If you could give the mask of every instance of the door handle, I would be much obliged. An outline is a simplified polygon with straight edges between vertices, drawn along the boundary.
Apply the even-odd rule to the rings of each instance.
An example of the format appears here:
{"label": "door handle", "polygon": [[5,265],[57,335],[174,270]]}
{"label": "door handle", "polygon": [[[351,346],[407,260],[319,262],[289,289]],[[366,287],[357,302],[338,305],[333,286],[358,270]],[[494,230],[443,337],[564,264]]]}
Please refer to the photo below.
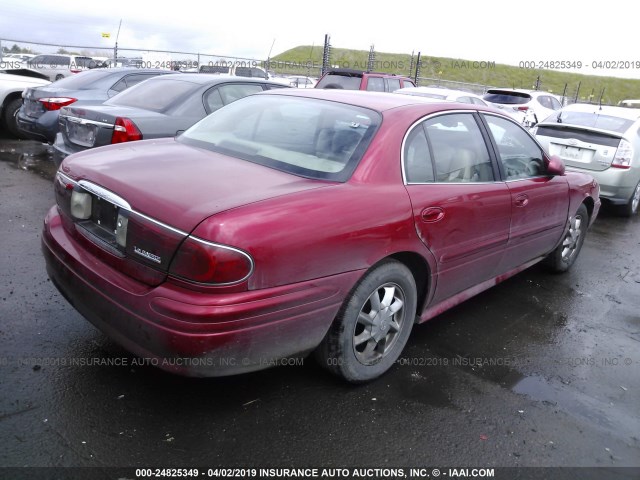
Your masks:
{"label": "door handle", "polygon": [[516,197],[514,203],[516,207],[524,207],[529,203],[529,199],[527,195],[525,194],[521,194],[517,196]]}
{"label": "door handle", "polygon": [[429,207],[422,210],[421,214],[421,218],[423,222],[430,223],[434,223],[439,221],[443,219],[445,215],[444,210],[440,207]]}

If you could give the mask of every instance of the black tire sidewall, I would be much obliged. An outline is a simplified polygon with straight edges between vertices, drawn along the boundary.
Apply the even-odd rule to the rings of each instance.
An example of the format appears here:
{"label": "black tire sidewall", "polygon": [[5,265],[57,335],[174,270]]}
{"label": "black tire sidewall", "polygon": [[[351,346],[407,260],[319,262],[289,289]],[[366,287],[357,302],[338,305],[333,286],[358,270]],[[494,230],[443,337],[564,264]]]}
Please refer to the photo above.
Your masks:
{"label": "black tire sidewall", "polygon": [[5,109],[3,113],[3,122],[8,132],[14,137],[21,138],[22,136],[17,126],[16,117],[17,113],[20,108],[22,104],[22,98],[14,98],[8,102]]}

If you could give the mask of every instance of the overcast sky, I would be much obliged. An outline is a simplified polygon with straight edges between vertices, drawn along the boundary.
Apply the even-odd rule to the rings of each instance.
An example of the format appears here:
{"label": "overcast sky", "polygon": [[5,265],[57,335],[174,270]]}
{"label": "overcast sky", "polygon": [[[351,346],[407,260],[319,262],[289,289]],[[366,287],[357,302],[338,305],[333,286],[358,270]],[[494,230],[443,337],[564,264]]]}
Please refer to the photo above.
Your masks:
{"label": "overcast sky", "polygon": [[[632,3],[614,0],[604,2],[495,0],[488,2],[466,0],[429,2],[366,2],[290,0],[285,2],[257,0],[231,0],[213,1],[183,0],[168,3],[144,0],[121,2],[105,2],[81,0],[24,0],[19,4],[14,0],[0,0],[0,38],[4,38],[70,45],[113,47],[120,19],[122,23],[119,39],[119,47],[174,50],[266,59],[274,39],[273,56],[297,45],[322,45],[325,33],[329,33],[334,47],[368,50],[372,43],[379,52],[409,53],[420,51],[425,55],[452,57],[518,65],[520,61],[570,60],[583,62],[582,74],[598,73],[630,78],[640,78],[640,67],[596,72],[590,68],[593,61],[618,60],[640,62]],[[101,38],[102,32],[112,33],[110,39]]]}

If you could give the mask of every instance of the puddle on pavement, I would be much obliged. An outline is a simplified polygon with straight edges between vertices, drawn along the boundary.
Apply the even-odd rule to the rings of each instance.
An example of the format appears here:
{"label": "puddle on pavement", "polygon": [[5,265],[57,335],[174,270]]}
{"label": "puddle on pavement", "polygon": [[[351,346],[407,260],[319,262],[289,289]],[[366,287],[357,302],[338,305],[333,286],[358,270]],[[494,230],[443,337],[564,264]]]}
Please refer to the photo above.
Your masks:
{"label": "puddle on pavement", "polygon": [[8,163],[18,169],[22,170],[35,172],[45,178],[53,180],[57,169],[53,159],[51,146],[36,141],[6,140],[0,140],[0,160]]}

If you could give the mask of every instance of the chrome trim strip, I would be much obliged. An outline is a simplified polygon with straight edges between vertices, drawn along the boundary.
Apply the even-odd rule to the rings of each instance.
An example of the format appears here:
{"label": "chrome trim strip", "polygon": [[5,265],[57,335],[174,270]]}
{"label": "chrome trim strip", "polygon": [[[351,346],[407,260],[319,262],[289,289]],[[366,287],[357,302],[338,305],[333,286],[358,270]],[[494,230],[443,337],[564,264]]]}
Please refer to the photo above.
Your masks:
{"label": "chrome trim strip", "polygon": [[89,192],[110,202],[125,210],[130,211],[132,210],[130,204],[125,200],[121,197],[110,191],[93,183],[86,180],[81,180],[77,182],[81,187]]}
{"label": "chrome trim strip", "polygon": [[129,210],[131,214],[136,215],[148,221],[164,228],[173,232],[181,235],[186,237],[190,234],[166,224],[146,215],[134,210]]}
{"label": "chrome trim strip", "polygon": [[77,186],[78,184],[78,182],[72,179],[63,173],[59,171],[57,172],[57,176],[62,178],[65,182],[73,184]]}
{"label": "chrome trim strip", "polygon": [[103,126],[112,129],[114,128],[114,124],[87,119],[83,119],[75,117],[68,115],[58,115],[61,117],[66,119],[67,121],[78,124],[85,125],[89,124],[99,126]]}

